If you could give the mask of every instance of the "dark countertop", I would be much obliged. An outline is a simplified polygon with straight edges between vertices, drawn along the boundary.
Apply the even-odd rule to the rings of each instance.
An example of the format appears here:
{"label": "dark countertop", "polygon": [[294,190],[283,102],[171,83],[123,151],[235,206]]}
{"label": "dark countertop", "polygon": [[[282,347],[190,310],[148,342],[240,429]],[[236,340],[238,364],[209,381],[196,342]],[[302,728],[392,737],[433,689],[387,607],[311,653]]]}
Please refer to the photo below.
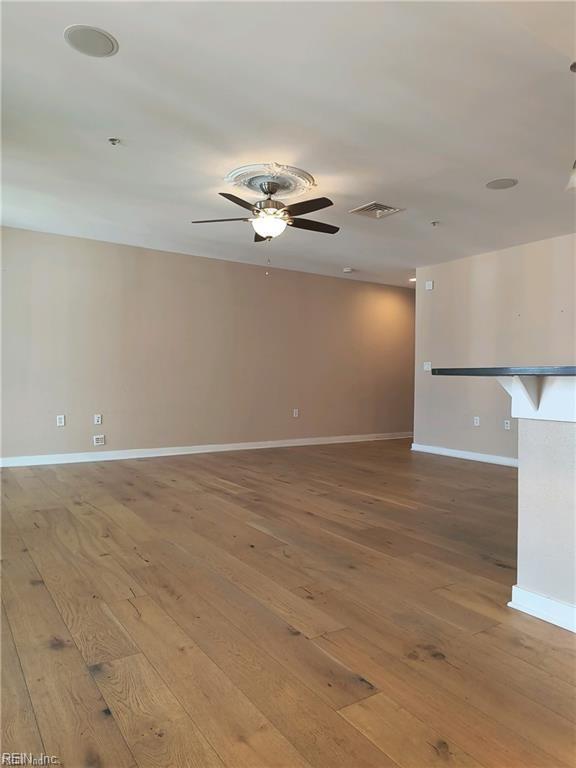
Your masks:
{"label": "dark countertop", "polygon": [[465,368],[433,368],[431,372],[434,375],[459,376],[491,376],[495,377],[506,376],[571,376],[576,377],[576,366],[527,366],[525,367],[487,367]]}

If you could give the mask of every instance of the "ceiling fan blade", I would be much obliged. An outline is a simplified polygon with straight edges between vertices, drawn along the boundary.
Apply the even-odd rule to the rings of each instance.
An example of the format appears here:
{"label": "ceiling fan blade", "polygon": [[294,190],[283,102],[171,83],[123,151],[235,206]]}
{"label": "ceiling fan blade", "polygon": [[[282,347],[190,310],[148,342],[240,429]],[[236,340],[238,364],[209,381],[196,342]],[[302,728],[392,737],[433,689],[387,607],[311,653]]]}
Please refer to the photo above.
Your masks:
{"label": "ceiling fan blade", "polygon": [[254,242],[263,242],[269,239],[264,237],[263,237],[257,233],[255,233],[254,238]]}
{"label": "ceiling fan blade", "polygon": [[194,221],[190,222],[195,224],[199,223],[215,223],[219,222],[238,221],[248,221],[251,219],[247,218],[225,218],[227,219],[206,220],[202,220]]}
{"label": "ceiling fan blade", "polygon": [[228,193],[217,193],[220,195],[230,201],[248,210],[253,211],[254,209],[254,205],[247,201],[245,201],[238,197],[232,194]]}
{"label": "ceiling fan blade", "polygon": [[318,232],[334,234],[338,232],[340,228],[336,226],[325,223],[312,220],[295,218],[290,222],[290,226],[297,228]]}
{"label": "ceiling fan blade", "polygon": [[296,216],[316,211],[333,205],[332,201],[325,197],[313,199],[304,201],[288,206],[287,211],[290,216]]}

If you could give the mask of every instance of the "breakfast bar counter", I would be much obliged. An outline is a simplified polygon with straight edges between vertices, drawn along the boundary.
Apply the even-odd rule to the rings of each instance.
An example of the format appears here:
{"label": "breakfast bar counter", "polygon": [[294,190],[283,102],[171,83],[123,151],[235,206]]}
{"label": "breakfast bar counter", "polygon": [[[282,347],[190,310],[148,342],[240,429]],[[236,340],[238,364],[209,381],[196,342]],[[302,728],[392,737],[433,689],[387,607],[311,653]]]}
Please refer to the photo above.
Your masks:
{"label": "breakfast bar counter", "polygon": [[528,366],[516,367],[432,368],[432,375],[494,377],[511,397],[511,415],[518,420],[518,560],[517,583],[512,589],[511,607],[570,630],[576,633],[576,366]]}

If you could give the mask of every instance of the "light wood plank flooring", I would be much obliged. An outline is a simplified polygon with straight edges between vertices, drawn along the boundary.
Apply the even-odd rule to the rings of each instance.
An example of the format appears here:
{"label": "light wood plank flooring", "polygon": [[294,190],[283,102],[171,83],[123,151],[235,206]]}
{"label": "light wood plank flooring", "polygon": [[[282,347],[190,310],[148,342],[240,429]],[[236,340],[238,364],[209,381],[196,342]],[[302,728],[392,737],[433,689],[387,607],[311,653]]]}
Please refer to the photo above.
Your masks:
{"label": "light wood plank flooring", "polygon": [[67,768],[419,768],[448,765],[471,768],[570,768],[575,762],[575,639],[571,634],[505,607],[515,580],[516,477],[513,469],[412,453],[405,440],[5,470],[3,474],[3,664],[2,751],[54,753]]}

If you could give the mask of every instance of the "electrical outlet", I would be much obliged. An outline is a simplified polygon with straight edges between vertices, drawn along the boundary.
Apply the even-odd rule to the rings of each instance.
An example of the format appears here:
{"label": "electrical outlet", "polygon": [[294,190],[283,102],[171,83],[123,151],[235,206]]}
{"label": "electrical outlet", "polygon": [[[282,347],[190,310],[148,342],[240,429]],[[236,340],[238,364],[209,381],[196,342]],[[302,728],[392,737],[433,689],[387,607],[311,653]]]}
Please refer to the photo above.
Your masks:
{"label": "electrical outlet", "polygon": [[94,435],[93,438],[93,445],[96,446],[100,446],[105,445],[105,435]]}
{"label": "electrical outlet", "polygon": [[480,417],[478,416],[474,416],[473,419],[473,426],[475,427],[479,427],[480,425]]}
{"label": "electrical outlet", "polygon": [[94,414],[93,420],[93,424],[96,425],[101,425],[102,423],[102,414]]}
{"label": "electrical outlet", "polygon": [[425,283],[425,290],[430,291],[434,289],[434,281],[432,280],[427,280]]}
{"label": "electrical outlet", "polygon": [[292,417],[295,418],[299,418],[299,408],[293,408],[292,411]]}
{"label": "electrical outlet", "polygon": [[432,363],[428,361],[423,363],[423,370],[426,372],[431,372],[432,368]]}
{"label": "electrical outlet", "polygon": [[64,427],[66,423],[66,419],[65,415],[57,415],[56,418],[56,426],[59,427]]}
{"label": "electrical outlet", "polygon": [[511,430],[511,420],[507,419],[505,419],[503,423],[504,423],[504,429],[507,430]]}

